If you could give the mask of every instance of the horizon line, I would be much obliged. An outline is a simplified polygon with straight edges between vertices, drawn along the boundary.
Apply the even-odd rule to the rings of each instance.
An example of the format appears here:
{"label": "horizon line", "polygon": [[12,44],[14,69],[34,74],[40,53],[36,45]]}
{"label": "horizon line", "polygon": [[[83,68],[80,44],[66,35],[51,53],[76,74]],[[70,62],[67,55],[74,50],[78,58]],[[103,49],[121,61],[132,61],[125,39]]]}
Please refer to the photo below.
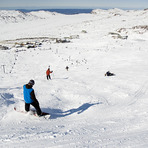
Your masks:
{"label": "horizon line", "polygon": [[91,10],[96,9],[113,9],[118,8],[116,9],[130,10],[143,10],[148,9],[148,8],[144,8],[140,7],[139,8],[127,7],[95,7],[91,8],[87,7],[49,7],[51,8],[45,7],[39,7],[35,6],[37,7],[26,7],[28,8],[24,7],[0,7],[0,10],[15,10],[19,9],[30,10],[38,10],[45,9],[43,10],[48,9],[93,9]]}

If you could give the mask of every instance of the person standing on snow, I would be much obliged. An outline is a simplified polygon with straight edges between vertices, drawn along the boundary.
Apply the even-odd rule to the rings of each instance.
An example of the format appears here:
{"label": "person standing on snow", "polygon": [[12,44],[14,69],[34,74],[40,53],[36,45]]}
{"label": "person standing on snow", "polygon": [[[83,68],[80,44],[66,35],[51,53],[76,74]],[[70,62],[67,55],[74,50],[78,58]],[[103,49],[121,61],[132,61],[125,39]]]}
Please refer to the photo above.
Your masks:
{"label": "person standing on snow", "polygon": [[50,80],[48,79],[52,80],[51,79],[50,74],[54,71],[50,71],[50,68],[48,68],[46,72],[47,80]]}
{"label": "person standing on snow", "polygon": [[36,110],[38,116],[41,116],[42,114],[42,112],[40,108],[38,100],[36,98],[34,91],[34,89],[32,88],[35,83],[35,81],[34,80],[30,80],[29,83],[23,86],[23,90],[25,105],[25,109],[27,112],[30,111],[30,105],[32,105]]}
{"label": "person standing on snow", "polygon": [[66,68],[67,72],[69,69],[69,67],[67,65]]}

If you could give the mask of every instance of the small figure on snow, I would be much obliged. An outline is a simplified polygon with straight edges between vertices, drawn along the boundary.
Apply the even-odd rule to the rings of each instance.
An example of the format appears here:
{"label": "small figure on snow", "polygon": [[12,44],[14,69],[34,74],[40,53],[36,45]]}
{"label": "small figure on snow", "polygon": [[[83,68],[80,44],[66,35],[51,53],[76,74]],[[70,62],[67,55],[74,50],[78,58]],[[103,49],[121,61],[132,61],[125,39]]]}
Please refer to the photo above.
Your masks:
{"label": "small figure on snow", "polygon": [[38,100],[36,98],[34,91],[34,89],[32,88],[35,83],[35,81],[34,80],[30,80],[29,83],[23,86],[23,91],[25,103],[25,109],[27,112],[30,111],[30,105],[32,105],[36,110],[38,116],[41,116],[42,114],[42,112],[40,108]]}
{"label": "small figure on snow", "polygon": [[46,76],[48,81],[50,79],[51,81],[51,77],[50,74],[54,71],[50,71],[50,67],[49,67],[46,72]]}
{"label": "small figure on snow", "polygon": [[69,69],[69,67],[67,65],[66,68],[67,72]]}
{"label": "small figure on snow", "polygon": [[111,71],[107,71],[105,75],[106,76],[115,76],[115,74],[110,72]]}

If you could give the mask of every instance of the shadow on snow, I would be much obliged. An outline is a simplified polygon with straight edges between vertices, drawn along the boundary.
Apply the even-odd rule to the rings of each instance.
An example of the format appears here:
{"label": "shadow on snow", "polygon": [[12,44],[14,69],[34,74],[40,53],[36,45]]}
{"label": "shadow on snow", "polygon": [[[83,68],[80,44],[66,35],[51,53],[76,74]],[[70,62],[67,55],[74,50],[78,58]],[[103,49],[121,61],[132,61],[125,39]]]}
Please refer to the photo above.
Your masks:
{"label": "shadow on snow", "polygon": [[10,99],[13,99],[14,98],[13,94],[7,93],[0,93],[0,106],[2,107],[4,105],[8,106],[15,103],[15,102]]}
{"label": "shadow on snow", "polygon": [[48,110],[48,112],[49,112],[51,116],[50,119],[54,119],[68,116],[75,113],[80,114],[85,111],[92,106],[100,104],[102,104],[102,102],[97,102],[99,103],[95,103],[89,104],[91,103],[86,103],[77,108],[72,109],[65,111],[59,110],[61,109],[44,109],[47,111]]}

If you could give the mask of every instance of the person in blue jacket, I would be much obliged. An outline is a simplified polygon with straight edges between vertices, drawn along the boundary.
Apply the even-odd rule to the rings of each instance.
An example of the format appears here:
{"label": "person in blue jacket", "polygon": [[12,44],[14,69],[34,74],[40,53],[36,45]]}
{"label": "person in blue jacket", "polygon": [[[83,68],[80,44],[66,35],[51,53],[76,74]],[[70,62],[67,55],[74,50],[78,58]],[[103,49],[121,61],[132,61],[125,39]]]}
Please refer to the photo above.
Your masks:
{"label": "person in blue jacket", "polygon": [[42,112],[40,108],[38,100],[36,98],[34,91],[34,89],[32,88],[35,83],[35,81],[34,80],[30,80],[29,83],[23,86],[23,90],[25,105],[25,109],[27,112],[30,111],[30,105],[32,105],[36,110],[38,116],[41,116],[42,114]]}

